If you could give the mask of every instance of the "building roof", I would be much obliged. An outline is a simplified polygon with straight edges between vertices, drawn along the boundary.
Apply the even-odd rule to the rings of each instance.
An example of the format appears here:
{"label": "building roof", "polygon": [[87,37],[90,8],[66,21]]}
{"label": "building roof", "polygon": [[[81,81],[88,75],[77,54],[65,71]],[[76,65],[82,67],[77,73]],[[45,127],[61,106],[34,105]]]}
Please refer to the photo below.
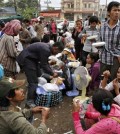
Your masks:
{"label": "building roof", "polygon": [[0,14],[2,12],[3,13],[12,14],[16,14],[15,9],[14,7],[0,7]]}
{"label": "building roof", "polygon": [[94,2],[99,3],[99,0],[83,0],[83,2]]}
{"label": "building roof", "polygon": [[46,10],[39,12],[42,13],[61,13],[61,12],[60,8],[59,10]]}

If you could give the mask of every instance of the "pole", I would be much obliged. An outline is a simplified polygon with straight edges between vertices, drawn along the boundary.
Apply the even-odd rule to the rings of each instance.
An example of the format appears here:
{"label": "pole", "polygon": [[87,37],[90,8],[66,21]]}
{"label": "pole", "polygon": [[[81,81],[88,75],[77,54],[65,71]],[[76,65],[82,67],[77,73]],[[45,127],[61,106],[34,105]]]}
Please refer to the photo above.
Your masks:
{"label": "pole", "polygon": [[107,0],[106,1],[106,18],[107,16]]}
{"label": "pole", "polygon": [[17,16],[17,4],[16,0],[14,0],[14,6],[16,14]]}

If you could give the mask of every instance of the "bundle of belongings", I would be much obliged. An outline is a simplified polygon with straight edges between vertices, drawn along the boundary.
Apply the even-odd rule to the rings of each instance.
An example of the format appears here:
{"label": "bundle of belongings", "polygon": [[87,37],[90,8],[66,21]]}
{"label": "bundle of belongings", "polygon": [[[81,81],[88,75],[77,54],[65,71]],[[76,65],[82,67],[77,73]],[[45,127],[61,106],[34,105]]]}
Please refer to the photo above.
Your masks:
{"label": "bundle of belongings", "polygon": [[38,78],[39,82],[38,87],[36,90],[36,94],[37,94],[36,98],[35,103],[37,106],[44,106],[49,107],[54,106],[58,104],[62,101],[62,94],[61,90],[65,88],[65,86],[63,82],[64,79],[60,77],[56,78],[53,78],[49,84],[46,79],[42,77],[40,77]]}

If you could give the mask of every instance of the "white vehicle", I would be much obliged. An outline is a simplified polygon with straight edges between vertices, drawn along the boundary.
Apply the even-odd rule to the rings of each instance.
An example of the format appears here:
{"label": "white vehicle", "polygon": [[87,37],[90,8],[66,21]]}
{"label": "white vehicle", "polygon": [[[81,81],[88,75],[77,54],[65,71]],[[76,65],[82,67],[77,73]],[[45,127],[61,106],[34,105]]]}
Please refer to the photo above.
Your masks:
{"label": "white vehicle", "polygon": [[75,26],[75,22],[73,21],[69,21],[69,24],[68,29],[73,30],[74,26]]}
{"label": "white vehicle", "polygon": [[61,30],[63,27],[64,22],[61,22],[57,24],[57,28]]}

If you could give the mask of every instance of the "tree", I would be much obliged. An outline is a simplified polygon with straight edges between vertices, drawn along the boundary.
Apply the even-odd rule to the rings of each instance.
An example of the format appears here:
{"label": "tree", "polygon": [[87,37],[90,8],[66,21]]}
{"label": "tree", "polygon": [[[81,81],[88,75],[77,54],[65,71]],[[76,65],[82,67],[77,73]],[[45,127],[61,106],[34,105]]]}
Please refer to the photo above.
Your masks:
{"label": "tree", "polygon": [[4,5],[4,0],[0,0],[0,7],[3,7]]}
{"label": "tree", "polygon": [[8,0],[10,1],[5,4],[8,6],[15,7],[15,8],[17,12],[17,14],[21,14],[23,17],[28,18],[32,18],[34,13],[35,13],[39,12],[37,11],[38,7],[37,9],[38,5],[38,1],[36,0]]}

